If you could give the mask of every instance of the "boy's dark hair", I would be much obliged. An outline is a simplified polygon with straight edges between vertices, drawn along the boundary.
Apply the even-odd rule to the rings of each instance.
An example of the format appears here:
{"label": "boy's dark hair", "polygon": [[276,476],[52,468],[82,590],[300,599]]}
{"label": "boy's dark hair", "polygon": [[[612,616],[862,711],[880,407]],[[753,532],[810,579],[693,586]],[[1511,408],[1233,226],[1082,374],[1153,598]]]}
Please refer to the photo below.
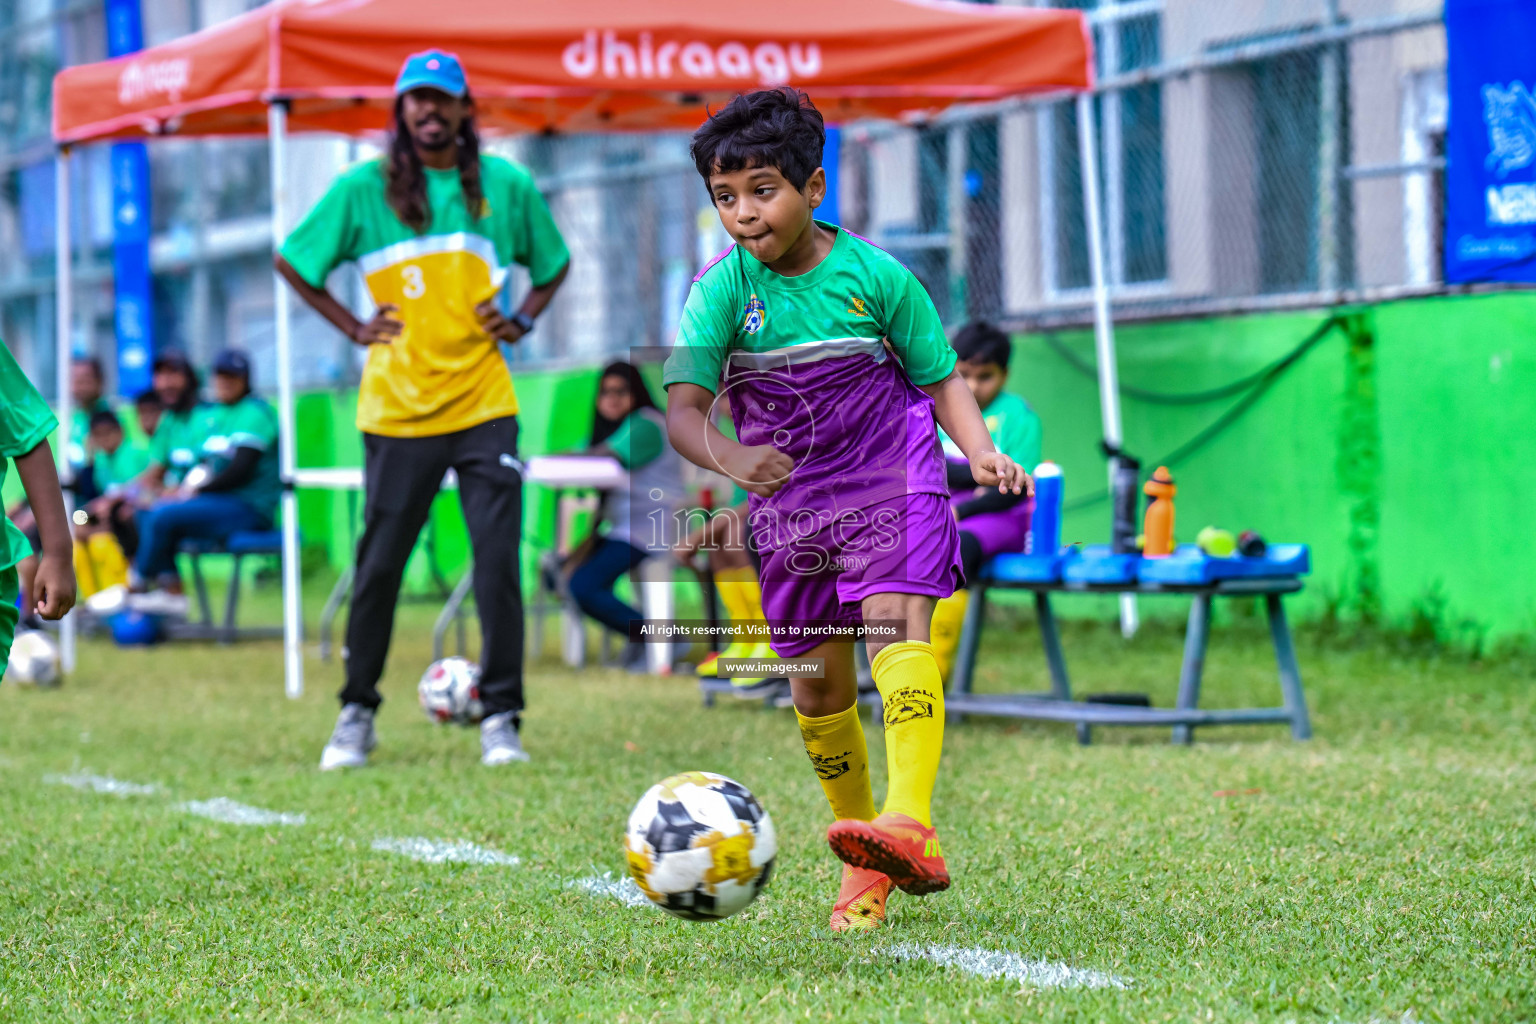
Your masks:
{"label": "boy's dark hair", "polygon": [[712,114],[692,136],[690,152],[707,186],[710,175],[755,167],[776,168],[798,190],[802,190],[815,170],[821,166],[825,136],[824,119],[805,93],[789,86],[737,96],[722,109]]}
{"label": "boy's dark hair", "polygon": [[960,328],[951,343],[960,361],[975,364],[994,364],[1006,371],[1011,353],[1011,341],[1009,335],[987,321],[972,321]]}
{"label": "boy's dark hair", "polygon": [[101,410],[92,414],[89,420],[89,430],[93,431],[100,427],[109,427],[122,431],[122,425],[115,412],[108,410]]}
{"label": "boy's dark hair", "polygon": [[102,362],[99,357],[92,355],[77,355],[72,358],[72,363],[76,365],[81,365],[89,367],[98,381],[104,381],[104,370]]}
{"label": "boy's dark hair", "polygon": [[159,408],[163,408],[163,404],[157,392],[152,387],[140,393],[135,400],[135,406],[139,408],[152,407]]}

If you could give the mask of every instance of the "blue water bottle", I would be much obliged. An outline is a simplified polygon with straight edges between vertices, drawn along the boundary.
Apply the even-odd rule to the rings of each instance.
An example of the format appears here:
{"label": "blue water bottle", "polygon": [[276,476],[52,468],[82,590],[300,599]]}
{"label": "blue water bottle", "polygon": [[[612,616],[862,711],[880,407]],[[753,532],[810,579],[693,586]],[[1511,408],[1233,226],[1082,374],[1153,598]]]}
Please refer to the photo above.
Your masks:
{"label": "blue water bottle", "polygon": [[1035,505],[1027,549],[1027,553],[1035,555],[1052,555],[1059,550],[1061,543],[1061,523],[1064,483],[1061,468],[1053,462],[1045,461],[1036,467],[1033,474],[1035,482]]}

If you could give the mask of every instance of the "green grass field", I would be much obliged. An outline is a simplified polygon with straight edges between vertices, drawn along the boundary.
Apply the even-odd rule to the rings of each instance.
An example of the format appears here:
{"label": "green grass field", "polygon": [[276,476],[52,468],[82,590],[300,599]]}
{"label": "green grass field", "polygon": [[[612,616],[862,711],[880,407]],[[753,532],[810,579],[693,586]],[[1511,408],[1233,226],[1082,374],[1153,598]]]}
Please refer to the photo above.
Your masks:
{"label": "green grass field", "polygon": [[[1402,653],[1388,643],[1298,641],[1318,738],[1298,744],[1272,726],[1205,731],[1192,748],[1171,746],[1164,731],[1099,730],[1094,747],[1077,747],[1069,727],[970,720],[948,732],[938,801],[954,889],[922,900],[893,895],[888,927],[874,937],[835,937],[825,929],[837,871],[822,837],[828,814],[789,715],[733,701],[704,711],[692,683],[532,665],[525,735],[532,764],[483,770],[474,733],[431,726],[414,705],[414,682],[429,657],[427,608],[402,612],[372,768],[323,776],[314,767],[334,715],[338,669],[310,660],[310,694],[295,703],[282,698],[277,644],[122,651],[100,641],[84,645],[78,675],[59,691],[0,691],[0,1020],[821,1021],[1516,1021],[1536,1019],[1535,694],[1529,665]],[[723,772],[749,784],[775,817],[782,847],[770,891],[738,919],[692,925],[572,885],[623,868],[619,836],[631,804],[652,781],[692,767]],[[1179,632],[1156,624],[1127,645],[1108,626],[1072,626],[1065,640],[1081,690],[1145,689],[1170,704],[1178,660]],[[1215,636],[1207,673],[1207,704],[1274,700],[1273,663],[1260,631],[1242,623]],[[1126,988],[1045,987],[898,956],[915,947],[981,949],[1118,976]],[[1028,626],[989,632],[981,688],[1041,686],[1040,646]],[[372,846],[382,836],[464,841],[521,858],[518,865],[419,862]],[[179,805],[221,797],[294,816],[305,824],[242,826],[200,818]],[[118,796],[44,780],[45,776],[92,774],[156,788]]]}

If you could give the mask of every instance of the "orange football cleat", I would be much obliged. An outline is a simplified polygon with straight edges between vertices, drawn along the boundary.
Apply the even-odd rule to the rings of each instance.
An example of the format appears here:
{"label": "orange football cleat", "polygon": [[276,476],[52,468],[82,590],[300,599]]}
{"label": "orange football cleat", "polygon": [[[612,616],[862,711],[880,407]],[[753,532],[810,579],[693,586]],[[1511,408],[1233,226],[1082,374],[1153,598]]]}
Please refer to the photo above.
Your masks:
{"label": "orange football cleat", "polygon": [[950,880],[935,830],[906,815],[895,813],[883,813],[871,821],[847,819],[837,821],[828,829],[828,841],[834,853],[849,866],[885,873],[897,888],[910,895],[923,895],[948,889]]}
{"label": "orange football cleat", "polygon": [[884,921],[887,899],[892,885],[890,878],[883,874],[845,864],[839,892],[830,921],[830,927],[834,932],[857,931],[872,931]]}

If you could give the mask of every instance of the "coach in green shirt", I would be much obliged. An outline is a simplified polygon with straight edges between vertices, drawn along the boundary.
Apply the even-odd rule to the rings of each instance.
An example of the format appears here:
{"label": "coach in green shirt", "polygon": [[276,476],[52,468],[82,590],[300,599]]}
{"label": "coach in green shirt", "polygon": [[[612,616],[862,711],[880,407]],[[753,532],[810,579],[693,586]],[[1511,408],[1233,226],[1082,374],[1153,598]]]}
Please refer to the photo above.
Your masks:
{"label": "coach in green shirt", "polygon": [[[514,343],[527,333],[564,278],[570,255],[528,170],[500,157],[481,154],[465,73],[455,55],[433,50],[408,57],[396,82],[395,114],[387,153],[345,170],[285,241],[276,268],[308,304],[368,352],[357,402],[365,453],[365,525],[357,550],[341,713],[320,761],[322,770],[363,766],[375,742],[373,723],[403,571],[447,470],[453,468],[475,558],[473,584],[483,638],[480,692],[486,715],[481,727],[482,762],[489,766],[524,760],[518,729],[523,702],[523,614],[518,560],[521,529],[521,465],[517,457],[517,402],[501,343]],[[329,273],[346,261],[357,264],[378,312],[362,322],[325,289]],[[513,263],[527,267],[532,287],[516,313],[505,316],[496,304]]]}

